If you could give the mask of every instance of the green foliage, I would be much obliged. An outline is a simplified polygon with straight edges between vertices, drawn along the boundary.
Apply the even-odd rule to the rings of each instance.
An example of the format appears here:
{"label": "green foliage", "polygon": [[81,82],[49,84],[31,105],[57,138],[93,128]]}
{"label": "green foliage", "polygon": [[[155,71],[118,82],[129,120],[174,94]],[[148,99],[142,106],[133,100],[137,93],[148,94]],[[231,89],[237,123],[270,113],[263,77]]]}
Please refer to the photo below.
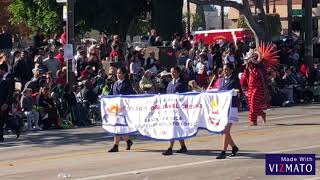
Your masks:
{"label": "green foliage", "polygon": [[[58,30],[61,24],[62,20],[61,16],[62,14],[62,7],[54,1],[50,0],[12,0],[8,8],[10,15],[11,13],[10,22],[13,24],[24,24],[34,32],[40,30],[46,34],[50,34]],[[57,12],[61,12],[60,14]]]}
{"label": "green foliage", "polygon": [[128,35],[130,35],[132,37],[137,35],[142,36],[147,34],[151,27],[151,22],[146,20],[136,19],[131,23],[131,24],[128,31]]}
{"label": "green foliage", "polygon": [[[204,21],[203,20],[201,16],[199,15],[201,14],[196,14],[190,13],[190,17],[191,25],[192,30],[197,31],[199,27],[205,28],[203,24]],[[187,22],[188,14],[187,12],[183,14],[183,18],[182,20],[183,24],[185,24],[186,26]]]}
{"label": "green foliage", "polygon": [[183,31],[182,20],[182,14],[183,0],[152,0],[152,24],[155,29],[156,29],[158,34],[165,40],[171,40],[173,34],[175,33],[179,33],[182,35]]}
{"label": "green foliage", "polygon": [[247,24],[245,17],[242,15],[241,15],[238,20],[237,23],[237,28],[249,28],[249,26]]}
{"label": "green foliage", "polygon": [[193,30],[198,30],[199,26],[200,27],[204,29],[206,28],[206,24],[205,19],[204,11],[202,6],[198,6],[197,5],[196,12],[192,17],[193,21],[192,24]]}

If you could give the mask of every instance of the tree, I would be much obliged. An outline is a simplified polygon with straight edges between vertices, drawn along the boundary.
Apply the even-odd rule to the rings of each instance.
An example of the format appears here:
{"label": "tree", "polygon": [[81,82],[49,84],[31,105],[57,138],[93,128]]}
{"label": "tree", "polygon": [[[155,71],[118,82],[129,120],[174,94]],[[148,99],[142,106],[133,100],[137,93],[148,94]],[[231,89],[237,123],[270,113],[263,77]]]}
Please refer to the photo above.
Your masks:
{"label": "tree", "polygon": [[20,24],[24,24],[34,32],[40,30],[46,34],[50,34],[58,30],[61,25],[62,20],[61,16],[57,12],[62,11],[62,7],[54,1],[50,0],[12,0],[8,8],[10,15],[11,13],[10,22],[16,25]]}
{"label": "tree", "polygon": [[183,31],[182,20],[182,14],[183,0],[152,0],[152,23],[154,27],[157,31],[163,38],[164,40],[168,40],[172,38],[172,35],[176,32],[182,35]]}
{"label": "tree", "polygon": [[204,29],[206,29],[206,25],[205,16],[203,8],[203,6],[197,6],[196,8],[196,12],[194,16],[193,17],[193,21],[192,26],[195,27],[200,27]]}
{"label": "tree", "polygon": [[257,46],[258,47],[259,46],[259,42],[263,40],[268,42],[271,38],[271,33],[265,30],[267,26],[266,25],[266,18],[263,3],[264,5],[264,0],[251,0],[250,2],[253,2],[253,4],[257,12],[257,16],[255,17],[251,11],[251,10],[249,0],[242,0],[242,3],[234,0],[235,1],[229,0],[190,0],[190,2],[200,5],[204,5],[209,4],[223,6],[227,7],[231,7],[238,10],[245,18],[246,21],[249,27],[252,31],[254,34]]}
{"label": "tree", "polygon": [[237,28],[249,28],[246,21],[245,17],[242,15],[241,15],[238,20],[237,23]]}
{"label": "tree", "polygon": [[151,0],[107,0],[109,1],[103,0],[95,0],[93,4],[92,1],[80,0],[76,2],[76,13],[75,11],[76,22],[84,21],[86,26],[104,33],[113,34],[119,34],[124,40],[128,30],[131,22],[142,16],[145,16],[151,8]]}
{"label": "tree", "polygon": [[[129,27],[130,22],[135,18],[142,15],[146,12],[151,9],[151,0],[95,0],[94,2],[86,0],[77,0],[75,6],[75,30],[78,35],[83,33],[88,30],[93,29],[103,32],[113,34],[120,34],[124,39]],[[15,24],[26,24],[33,32],[40,30],[48,35],[58,30],[62,30],[62,5],[58,4],[55,0],[12,0],[8,10],[11,14],[11,22]]]}

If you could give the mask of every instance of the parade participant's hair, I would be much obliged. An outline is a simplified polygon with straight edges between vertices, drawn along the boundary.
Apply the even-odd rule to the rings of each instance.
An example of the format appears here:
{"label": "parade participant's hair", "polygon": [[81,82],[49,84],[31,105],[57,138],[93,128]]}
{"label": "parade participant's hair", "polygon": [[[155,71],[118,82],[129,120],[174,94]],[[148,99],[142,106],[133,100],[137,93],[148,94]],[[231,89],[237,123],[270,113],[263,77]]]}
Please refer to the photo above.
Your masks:
{"label": "parade participant's hair", "polygon": [[179,74],[180,76],[182,72],[180,67],[179,66],[176,66],[172,68],[177,71]]}
{"label": "parade participant's hair", "polygon": [[226,66],[232,70],[233,72],[235,68],[233,64],[230,63],[226,63],[225,66]]}
{"label": "parade participant's hair", "polygon": [[129,79],[129,77],[127,69],[125,67],[121,67],[117,69],[119,70],[125,75],[125,79]]}
{"label": "parade participant's hair", "polygon": [[0,66],[0,70],[7,72],[8,72],[8,65],[6,63],[2,63]]}

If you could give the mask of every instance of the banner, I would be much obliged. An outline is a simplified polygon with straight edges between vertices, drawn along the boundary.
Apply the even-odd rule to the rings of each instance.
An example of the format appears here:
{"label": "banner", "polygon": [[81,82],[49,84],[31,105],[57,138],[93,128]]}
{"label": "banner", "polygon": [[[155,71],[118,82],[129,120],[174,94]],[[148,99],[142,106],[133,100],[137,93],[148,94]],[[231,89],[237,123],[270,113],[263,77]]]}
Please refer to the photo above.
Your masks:
{"label": "banner", "polygon": [[220,91],[218,92],[192,93],[172,94],[150,95],[107,96],[101,98],[101,110],[103,122],[103,128],[110,133],[122,135],[137,132],[144,136],[158,140],[173,140],[189,138],[196,135],[199,128],[207,129],[208,131],[216,133],[221,133],[232,116],[233,122],[238,120],[238,113],[237,108],[232,108],[231,106],[233,91]]}

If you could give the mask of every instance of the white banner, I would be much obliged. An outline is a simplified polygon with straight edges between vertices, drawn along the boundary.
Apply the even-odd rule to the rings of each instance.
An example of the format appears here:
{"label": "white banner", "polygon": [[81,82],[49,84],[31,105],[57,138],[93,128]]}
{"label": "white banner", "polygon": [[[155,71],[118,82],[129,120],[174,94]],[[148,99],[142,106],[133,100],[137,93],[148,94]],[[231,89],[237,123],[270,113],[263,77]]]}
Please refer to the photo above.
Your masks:
{"label": "white banner", "polygon": [[221,92],[191,93],[175,94],[151,95],[114,96],[101,97],[101,108],[103,123],[103,128],[107,131],[114,134],[129,134],[137,131],[143,136],[159,140],[172,140],[189,138],[196,135],[199,128],[207,129],[209,132],[222,133],[231,116],[234,123],[238,118],[238,113],[236,108],[232,108],[231,106],[233,91],[223,91]]}

